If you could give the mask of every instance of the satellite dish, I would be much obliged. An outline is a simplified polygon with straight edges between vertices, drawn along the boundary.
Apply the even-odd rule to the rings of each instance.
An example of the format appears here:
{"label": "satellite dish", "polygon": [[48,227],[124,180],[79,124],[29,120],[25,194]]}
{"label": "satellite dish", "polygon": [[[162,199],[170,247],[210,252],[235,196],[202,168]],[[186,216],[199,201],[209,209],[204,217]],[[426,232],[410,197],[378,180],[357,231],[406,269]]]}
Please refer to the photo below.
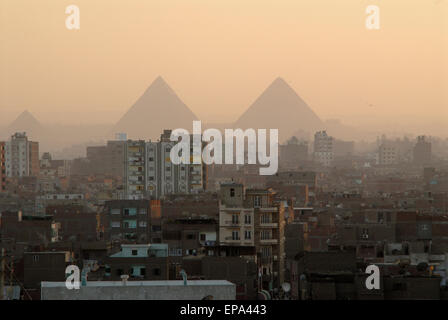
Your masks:
{"label": "satellite dish", "polygon": [[285,293],[286,291],[286,293],[290,291],[291,287],[291,286],[290,284],[285,282],[285,283],[282,284],[282,288]]}

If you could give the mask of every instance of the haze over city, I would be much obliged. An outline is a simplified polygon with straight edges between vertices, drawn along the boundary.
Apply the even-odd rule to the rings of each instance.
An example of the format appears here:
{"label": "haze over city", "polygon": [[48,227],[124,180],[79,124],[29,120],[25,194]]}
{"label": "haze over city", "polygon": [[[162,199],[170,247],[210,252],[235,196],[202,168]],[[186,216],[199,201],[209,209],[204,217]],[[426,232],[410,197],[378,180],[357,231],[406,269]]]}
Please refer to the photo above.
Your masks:
{"label": "haze over city", "polygon": [[[248,315],[279,319],[324,311],[358,316],[377,310],[379,319],[384,317],[384,309],[376,306],[353,313],[357,300],[448,300],[448,24],[448,0],[0,0],[0,300],[107,300],[114,305],[87,309],[102,312],[122,312],[126,319],[140,300],[149,317],[160,312],[168,319],[201,316],[214,319]],[[35,318],[40,305],[48,315],[46,304],[34,304],[32,308],[18,308],[15,302],[11,311],[30,311],[26,319]],[[398,305],[398,319],[407,319],[417,304]],[[113,301],[133,300],[131,308]],[[1,302],[0,319],[6,318],[5,304]],[[423,311],[436,314],[436,304]],[[66,315],[55,311],[52,316]]]}
{"label": "haze over city", "polygon": [[115,125],[158,76],[162,76],[179,97],[198,118],[209,123],[234,123],[277,77],[284,79],[322,120],[338,119],[343,124],[376,132],[419,133],[448,136],[447,27],[446,22],[448,7],[446,1],[384,1],[378,4],[381,9],[381,29],[373,31],[364,27],[366,5],[376,1],[288,1],[239,1],[213,2],[201,0],[187,1],[127,1],[125,7],[121,2],[77,0],[81,18],[81,30],[72,31],[65,28],[65,8],[70,1],[1,1],[0,44],[0,126],[7,126],[26,109],[42,124],[63,125]]}

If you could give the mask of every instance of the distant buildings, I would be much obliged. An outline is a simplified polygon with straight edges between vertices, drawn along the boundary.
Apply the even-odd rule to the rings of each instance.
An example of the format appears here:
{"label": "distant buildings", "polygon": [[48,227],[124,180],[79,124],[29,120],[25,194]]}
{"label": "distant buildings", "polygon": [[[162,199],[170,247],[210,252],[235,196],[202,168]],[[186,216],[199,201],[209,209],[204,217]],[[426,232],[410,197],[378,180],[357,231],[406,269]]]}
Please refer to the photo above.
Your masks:
{"label": "distant buildings", "polygon": [[379,146],[378,153],[378,164],[381,165],[389,165],[396,164],[398,159],[398,157],[397,150],[395,146],[387,143],[388,142],[384,142]]}
{"label": "distant buildings", "polygon": [[425,136],[418,136],[417,138],[417,142],[414,147],[413,152],[413,160],[414,164],[421,165],[427,165],[431,163],[431,142],[428,141]]}
{"label": "distant buildings", "polygon": [[314,154],[313,152],[314,161],[318,163],[323,166],[327,167],[331,165],[333,161],[334,156],[333,145],[333,138],[330,136],[328,136],[326,131],[320,131],[315,133],[314,140]]}
{"label": "distant buildings", "polygon": [[301,142],[296,139],[291,139],[285,144],[279,146],[279,164],[280,168],[292,169],[297,168],[302,164],[308,160],[308,142],[302,141]]}
{"label": "distant buildings", "polygon": [[25,132],[21,133],[16,133],[12,135],[10,141],[4,143],[5,151],[5,159],[6,177],[12,177],[37,176],[39,173],[39,146],[38,142],[29,141]]}
{"label": "distant buildings", "polygon": [[125,167],[124,158],[126,141],[120,140],[114,141],[108,141],[106,146],[93,146],[87,147],[87,158],[89,166],[88,169],[88,173],[97,174],[106,174],[117,177],[124,177],[124,165]]}
{"label": "distant buildings", "polygon": [[5,142],[1,142],[0,140],[0,192],[2,192],[5,190],[6,184],[6,167]]}

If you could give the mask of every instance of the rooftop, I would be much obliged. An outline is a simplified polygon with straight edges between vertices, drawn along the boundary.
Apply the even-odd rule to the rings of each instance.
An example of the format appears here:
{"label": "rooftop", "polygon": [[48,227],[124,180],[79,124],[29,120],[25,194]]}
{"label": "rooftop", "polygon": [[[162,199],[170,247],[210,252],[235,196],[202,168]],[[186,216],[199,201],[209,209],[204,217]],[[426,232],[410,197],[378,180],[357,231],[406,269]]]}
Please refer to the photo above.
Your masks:
{"label": "rooftop", "polygon": [[[183,281],[181,280],[164,280],[162,281],[127,281],[125,285],[129,287],[130,286],[149,286],[154,287],[158,286],[162,287],[169,286],[184,286]],[[226,280],[187,280],[187,286],[233,286],[234,284]],[[87,287],[120,287],[124,285],[122,281],[88,281],[86,284]],[[63,282],[44,282],[40,283],[42,288],[47,287],[65,287],[67,283]]]}

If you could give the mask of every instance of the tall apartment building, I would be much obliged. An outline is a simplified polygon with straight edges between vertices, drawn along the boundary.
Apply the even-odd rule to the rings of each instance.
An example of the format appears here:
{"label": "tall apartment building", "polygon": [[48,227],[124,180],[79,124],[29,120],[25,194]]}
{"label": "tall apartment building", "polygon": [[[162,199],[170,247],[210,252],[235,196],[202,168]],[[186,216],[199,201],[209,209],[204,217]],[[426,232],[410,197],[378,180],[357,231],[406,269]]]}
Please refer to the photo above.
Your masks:
{"label": "tall apartment building", "polygon": [[314,138],[314,151],[313,155],[314,161],[324,166],[329,166],[332,164],[334,156],[333,147],[333,138],[330,136],[328,136],[326,131],[320,131],[315,133]]}
{"label": "tall apartment building", "polygon": [[39,146],[38,142],[29,141],[25,132],[21,133],[16,133],[12,135],[10,141],[5,143],[5,157],[6,177],[38,176],[40,167],[39,156]]}
{"label": "tall apartment building", "polygon": [[125,177],[124,181],[125,187],[125,198],[137,200],[146,198],[147,194],[145,187],[146,187],[146,171],[145,173],[146,165],[145,157],[146,155],[146,144],[144,140],[129,140],[126,142],[124,158],[125,164]]}
{"label": "tall apartment building", "polygon": [[5,147],[5,142],[1,142],[0,140],[0,192],[2,192],[5,190],[6,186],[6,166]]}
{"label": "tall apartment building", "polygon": [[418,136],[417,138],[417,142],[414,147],[413,152],[413,162],[416,164],[421,165],[425,165],[430,164],[431,160],[431,142],[427,141],[425,136]]}
{"label": "tall apartment building", "polygon": [[170,141],[171,130],[165,130],[161,137],[160,141],[154,142],[150,141],[146,142],[142,140],[127,140],[125,150],[125,197],[128,199],[142,199],[147,198],[158,199],[170,194],[184,194],[201,192],[204,188],[205,167],[202,163],[198,164],[181,164],[177,165],[173,164],[170,158],[171,148],[177,143]]}
{"label": "tall apartment building", "polygon": [[249,258],[252,250],[259,272],[258,278],[259,288],[270,290],[280,287],[284,280],[284,208],[282,203],[274,200],[275,194],[271,189],[261,190],[244,190],[243,185],[230,183],[221,185],[220,195],[219,230],[219,247],[231,247],[238,255]]}

